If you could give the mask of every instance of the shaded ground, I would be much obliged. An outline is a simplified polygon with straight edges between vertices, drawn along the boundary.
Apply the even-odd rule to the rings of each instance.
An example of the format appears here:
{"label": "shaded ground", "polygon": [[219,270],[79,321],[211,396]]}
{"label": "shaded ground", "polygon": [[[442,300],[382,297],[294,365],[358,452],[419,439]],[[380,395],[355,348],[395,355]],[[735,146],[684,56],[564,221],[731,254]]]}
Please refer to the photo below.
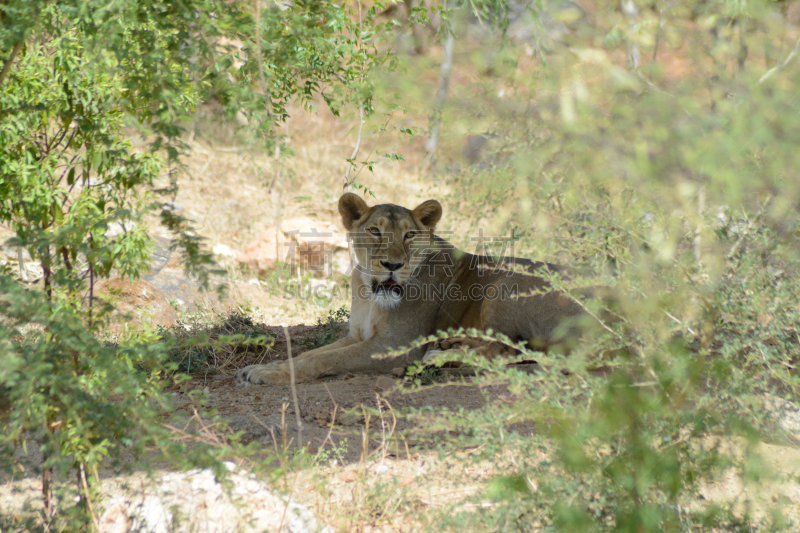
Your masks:
{"label": "shaded ground", "polygon": [[[414,422],[396,415],[407,408],[476,409],[505,391],[504,387],[480,390],[466,379],[455,376],[439,376],[436,386],[413,391],[409,379],[390,374],[346,375],[314,380],[296,385],[304,443],[314,454],[323,446],[340,461],[348,463],[369,455],[389,434],[400,437],[406,445],[413,447],[416,442],[413,432]],[[234,367],[213,375],[196,375],[183,391],[174,390],[177,409],[192,410],[187,392],[198,389],[208,393],[208,407],[217,410],[235,431],[244,431],[244,442],[255,441],[270,449],[297,445],[298,431],[291,386],[257,385],[237,388],[233,379]],[[286,358],[286,341],[281,327],[269,327],[277,341],[266,355],[256,355],[238,360],[237,367]],[[320,330],[329,327],[297,325],[289,328],[294,356],[309,350],[306,342],[319,336]],[[362,432],[368,425],[372,442],[363,441]],[[344,334],[347,330],[347,325],[342,323],[337,330]]]}

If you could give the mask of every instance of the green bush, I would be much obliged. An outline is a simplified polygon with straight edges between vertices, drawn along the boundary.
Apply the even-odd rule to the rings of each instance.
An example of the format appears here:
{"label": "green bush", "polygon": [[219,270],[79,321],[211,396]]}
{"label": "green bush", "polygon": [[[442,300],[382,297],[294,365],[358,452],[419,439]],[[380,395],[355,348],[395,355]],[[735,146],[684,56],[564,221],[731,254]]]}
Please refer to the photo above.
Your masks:
{"label": "green bush", "polygon": [[[459,227],[481,225],[488,235],[514,236],[503,252],[593,270],[597,278],[581,281],[586,286],[607,286],[615,296],[614,316],[567,357],[522,350],[521,358],[539,361],[542,370],[529,376],[502,361],[479,361],[472,353],[461,358],[485,373],[476,379],[490,391],[503,384],[516,399],[503,404],[487,393],[487,409],[430,415],[431,443],[445,450],[468,448],[475,459],[492,461],[504,474],[489,484],[488,494],[500,503],[442,518],[444,527],[506,531],[527,530],[658,532],[721,528],[740,530],[790,528],[778,501],[761,515],[737,512],[732,504],[703,503],[698,490],[732,468],[748,483],[769,478],[754,450],[761,439],[788,441],[771,398],[800,401],[798,321],[798,228],[800,112],[794,81],[800,62],[787,61],[797,35],[783,42],[774,29],[790,28],[778,2],[722,2],[632,3],[636,16],[625,15],[625,3],[594,2],[586,19],[554,41],[539,33],[547,62],[529,58],[524,48],[511,46],[497,53],[484,87],[455,93],[443,113],[457,148],[464,131],[491,131],[495,149],[478,165],[439,176],[452,190],[444,211]],[[467,60],[479,67],[479,45],[456,40]],[[454,234],[455,243],[474,252],[474,234]],[[583,302],[599,318],[608,301]],[[683,62],[680,77],[669,71],[678,57]],[[494,98],[498,85],[516,98]],[[555,288],[582,288],[553,278]]]}
{"label": "green bush", "polygon": [[324,320],[321,318],[317,319],[317,330],[304,340],[304,345],[311,350],[333,343],[342,336],[342,331],[341,323],[349,320],[349,311],[344,306],[338,309],[329,311],[327,316]]}
{"label": "green bush", "polygon": [[[263,329],[242,317],[229,317],[243,333],[227,338],[218,331],[214,340],[200,339],[175,345],[176,331],[162,339],[143,337],[127,339],[116,345],[101,341],[99,335],[114,308],[95,297],[97,279],[114,275],[135,279],[148,267],[151,245],[146,226],[155,215],[174,236],[172,248],[179,250],[185,270],[207,290],[215,273],[213,258],[186,220],[171,208],[183,145],[179,135],[195,104],[213,91],[231,109],[243,108],[255,119],[261,135],[269,138],[276,121],[286,119],[286,103],[324,93],[334,111],[336,102],[356,99],[363,107],[370,104],[369,72],[389,56],[376,48],[376,34],[369,34],[378,5],[356,22],[352,11],[326,2],[300,2],[290,11],[256,9],[258,20],[245,4],[210,0],[182,2],[6,1],[0,7],[0,221],[16,232],[7,244],[27,251],[43,270],[41,287],[23,287],[6,268],[0,273],[0,387],[2,467],[13,474],[39,469],[46,512],[41,520],[23,526],[81,531],[97,525],[91,485],[102,465],[120,466],[124,451],[152,459],[155,449],[182,467],[192,463],[220,465],[216,458],[229,452],[225,445],[216,450],[197,442],[190,447],[171,439],[160,418],[167,403],[161,393],[167,375],[199,369],[188,355],[193,352],[206,366],[220,363],[210,359],[225,342],[235,351],[267,346]],[[214,44],[222,36],[243,41],[248,60],[240,71],[232,67],[235,51]],[[32,441],[40,447],[43,463],[25,465],[11,451]],[[64,487],[81,495],[76,508],[69,497],[53,497]],[[140,132],[145,142],[135,148],[128,135]],[[341,35],[358,27],[357,35],[342,41]],[[324,90],[339,82],[335,97]],[[59,482],[77,478],[72,488]]]}
{"label": "green bush", "polygon": [[[3,430],[0,434],[0,445],[5,451],[0,459],[0,467],[9,475],[16,476],[23,472],[36,472],[42,475],[48,516],[58,517],[51,494],[58,485],[78,474],[78,484],[71,489],[81,495],[79,507],[88,512],[93,495],[90,487],[102,464],[119,467],[125,450],[139,457],[148,447],[169,445],[168,435],[158,421],[162,406],[163,370],[146,373],[137,370],[139,366],[166,370],[164,344],[143,341],[117,346],[100,341],[85,324],[85,311],[68,300],[55,302],[38,291],[25,288],[4,275],[0,279],[0,301],[3,305],[3,324],[0,328],[0,376],[6,410],[3,414]],[[21,459],[11,452],[27,442],[36,442],[43,461]],[[70,499],[60,497],[61,504],[68,510]],[[82,516],[87,520],[90,514],[86,511]]]}

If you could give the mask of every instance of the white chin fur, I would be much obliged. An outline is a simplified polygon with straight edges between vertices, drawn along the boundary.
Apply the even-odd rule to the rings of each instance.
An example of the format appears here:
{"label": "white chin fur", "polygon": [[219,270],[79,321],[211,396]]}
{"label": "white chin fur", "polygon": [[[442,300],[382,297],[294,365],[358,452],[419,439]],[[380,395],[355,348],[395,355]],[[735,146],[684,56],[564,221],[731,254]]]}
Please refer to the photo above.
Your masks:
{"label": "white chin fur", "polygon": [[381,308],[385,310],[389,310],[393,309],[399,305],[403,297],[392,292],[388,292],[382,291],[378,293],[373,293],[372,298]]}

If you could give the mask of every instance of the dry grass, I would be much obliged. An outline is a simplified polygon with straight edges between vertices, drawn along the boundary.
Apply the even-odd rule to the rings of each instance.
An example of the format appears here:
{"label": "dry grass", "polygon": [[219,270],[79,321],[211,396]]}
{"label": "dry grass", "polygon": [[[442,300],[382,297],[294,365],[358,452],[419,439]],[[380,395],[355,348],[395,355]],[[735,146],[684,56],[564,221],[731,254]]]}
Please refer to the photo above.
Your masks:
{"label": "dry grass", "polygon": [[[279,162],[253,144],[229,146],[216,137],[212,116],[206,127],[189,144],[191,151],[186,160],[186,179],[182,180],[176,201],[187,207],[187,214],[197,221],[199,232],[208,238],[212,244],[223,243],[235,248],[242,247],[268,227],[276,223],[279,204],[283,218],[304,215],[338,222],[336,203],[341,193],[346,161],[356,141],[356,120],[334,120],[329,111],[321,106],[318,115],[295,108],[289,127],[289,149],[295,153]],[[415,161],[420,155],[405,153],[407,161],[391,162],[385,159],[374,166],[374,173],[364,170],[356,176],[357,181],[368,186],[376,193],[377,201],[410,204],[424,200],[433,191],[426,185]],[[365,158],[369,153],[384,152],[392,146],[381,146],[389,136],[365,135],[359,160]],[[280,178],[274,180],[278,170],[285,175],[283,196],[280,190]]]}
{"label": "dry grass", "polygon": [[272,349],[275,338],[274,332],[266,324],[254,322],[250,317],[235,313],[231,313],[210,323],[203,322],[199,317],[183,321],[176,325],[163,331],[162,336],[164,340],[174,342],[174,346],[170,352],[170,360],[177,363],[182,371],[193,372],[210,367],[213,371],[230,372],[248,364],[259,364],[270,361],[277,356],[277,352]]}

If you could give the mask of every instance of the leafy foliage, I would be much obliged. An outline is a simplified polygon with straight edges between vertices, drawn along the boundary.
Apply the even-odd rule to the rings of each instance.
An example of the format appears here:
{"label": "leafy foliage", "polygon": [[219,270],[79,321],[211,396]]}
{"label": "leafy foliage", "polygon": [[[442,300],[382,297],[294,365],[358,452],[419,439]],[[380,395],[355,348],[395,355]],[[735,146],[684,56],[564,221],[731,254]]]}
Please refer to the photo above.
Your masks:
{"label": "leafy foliage", "polygon": [[[93,494],[88,486],[100,467],[110,459],[112,465],[119,466],[123,449],[137,457],[149,446],[173,447],[157,420],[163,376],[159,370],[148,374],[137,370],[139,366],[157,369],[164,368],[163,345],[142,340],[135,343],[117,346],[102,342],[85,325],[84,310],[73,301],[48,299],[39,291],[26,288],[4,276],[0,280],[0,300],[3,305],[4,324],[0,328],[0,379],[5,407],[3,431],[0,435],[0,447],[4,450],[0,466],[9,476],[28,471],[41,473],[46,494],[54,490],[56,481],[65,481],[71,473],[78,472],[80,482],[72,489],[81,495],[78,507],[84,510],[83,519],[88,520]],[[30,441],[37,443],[42,456],[42,463],[12,452]],[[50,507],[55,502],[46,500],[45,504]],[[50,516],[58,517],[49,507]]]}
{"label": "leafy foliage", "polygon": [[[751,484],[768,478],[756,452],[760,438],[786,440],[783,401],[798,405],[797,281],[798,259],[796,89],[791,82],[800,64],[786,61],[798,36],[775,2],[758,2],[745,11],[736,2],[632,3],[635,16],[626,11],[628,3],[595,2],[584,16],[562,28],[544,25],[537,35],[542,48],[506,47],[485,64],[485,51],[477,46],[463,52],[462,60],[492,71],[484,85],[455,94],[443,113],[451,129],[452,161],[466,131],[486,132],[491,143],[479,164],[456,172],[440,165],[440,177],[451,189],[448,213],[461,219],[455,226],[482,224],[489,234],[518,236],[510,253],[593,270],[597,277],[588,285],[610,287],[615,305],[603,300],[582,302],[597,317],[614,316],[566,357],[534,352],[520,345],[521,358],[538,360],[543,370],[530,376],[500,361],[485,362],[470,354],[458,358],[483,370],[488,408],[474,412],[426,412],[432,444],[449,451],[467,449],[476,460],[492,461],[504,474],[489,484],[489,495],[499,500],[498,506],[441,518],[443,527],[509,531],[541,528],[565,531],[682,531],[697,528],[782,529],[789,523],[779,501],[743,515],[732,503],[701,502],[701,487],[735,471]],[[474,234],[451,237],[471,252]],[[491,393],[505,386],[513,400],[500,401]],[[558,15],[558,2],[544,8],[551,21]],[[553,278],[554,288],[585,288]],[[546,52],[546,64],[534,52]]]}
{"label": "leafy foliage", "polygon": [[349,312],[344,306],[336,310],[332,310],[328,312],[328,316],[324,319],[320,318],[317,321],[317,330],[306,339],[303,343],[310,349],[315,349],[332,343],[339,339],[342,335],[342,327],[341,323],[349,319]]}
{"label": "leafy foliage", "polygon": [[[0,274],[0,389],[5,420],[0,438],[4,451],[12,451],[31,438],[41,449],[43,462],[40,468],[45,506],[44,527],[82,529],[97,524],[92,502],[91,478],[110,457],[117,467],[124,451],[137,455],[153,445],[185,466],[185,461],[214,462],[218,453],[197,445],[195,455],[171,440],[156,416],[166,403],[160,394],[164,377],[177,370],[194,371],[197,365],[186,353],[214,358],[226,343],[235,351],[268,345],[265,331],[243,317],[231,316],[225,325],[236,322],[236,336],[211,331],[214,341],[199,339],[177,345],[168,339],[132,339],[113,346],[97,336],[113,308],[94,297],[95,280],[112,274],[135,279],[148,267],[150,243],[144,223],[154,214],[175,236],[172,247],[180,250],[186,271],[208,289],[215,273],[213,259],[187,220],[164,201],[174,194],[181,153],[180,124],[211,88],[234,108],[253,104],[255,78],[267,76],[271,87],[262,134],[271,131],[274,116],[286,118],[285,104],[292,98],[309,99],[333,79],[356,85],[363,106],[369,104],[367,75],[380,61],[371,27],[376,7],[354,24],[351,9],[324,2],[302,3],[289,12],[269,11],[256,21],[246,5],[212,0],[181,2],[16,2],[0,4],[0,62],[0,219],[17,233],[7,244],[27,250],[43,270],[43,289],[21,286],[5,269]],[[260,52],[247,57],[241,78],[219,74],[232,66],[231,51],[220,43],[223,36],[230,41],[241,38]],[[53,498],[53,492],[75,472],[80,496],[75,516],[67,498]],[[26,467],[12,453],[4,454],[2,468],[15,472]],[[139,131],[146,143],[136,148],[130,138],[131,127]]]}

